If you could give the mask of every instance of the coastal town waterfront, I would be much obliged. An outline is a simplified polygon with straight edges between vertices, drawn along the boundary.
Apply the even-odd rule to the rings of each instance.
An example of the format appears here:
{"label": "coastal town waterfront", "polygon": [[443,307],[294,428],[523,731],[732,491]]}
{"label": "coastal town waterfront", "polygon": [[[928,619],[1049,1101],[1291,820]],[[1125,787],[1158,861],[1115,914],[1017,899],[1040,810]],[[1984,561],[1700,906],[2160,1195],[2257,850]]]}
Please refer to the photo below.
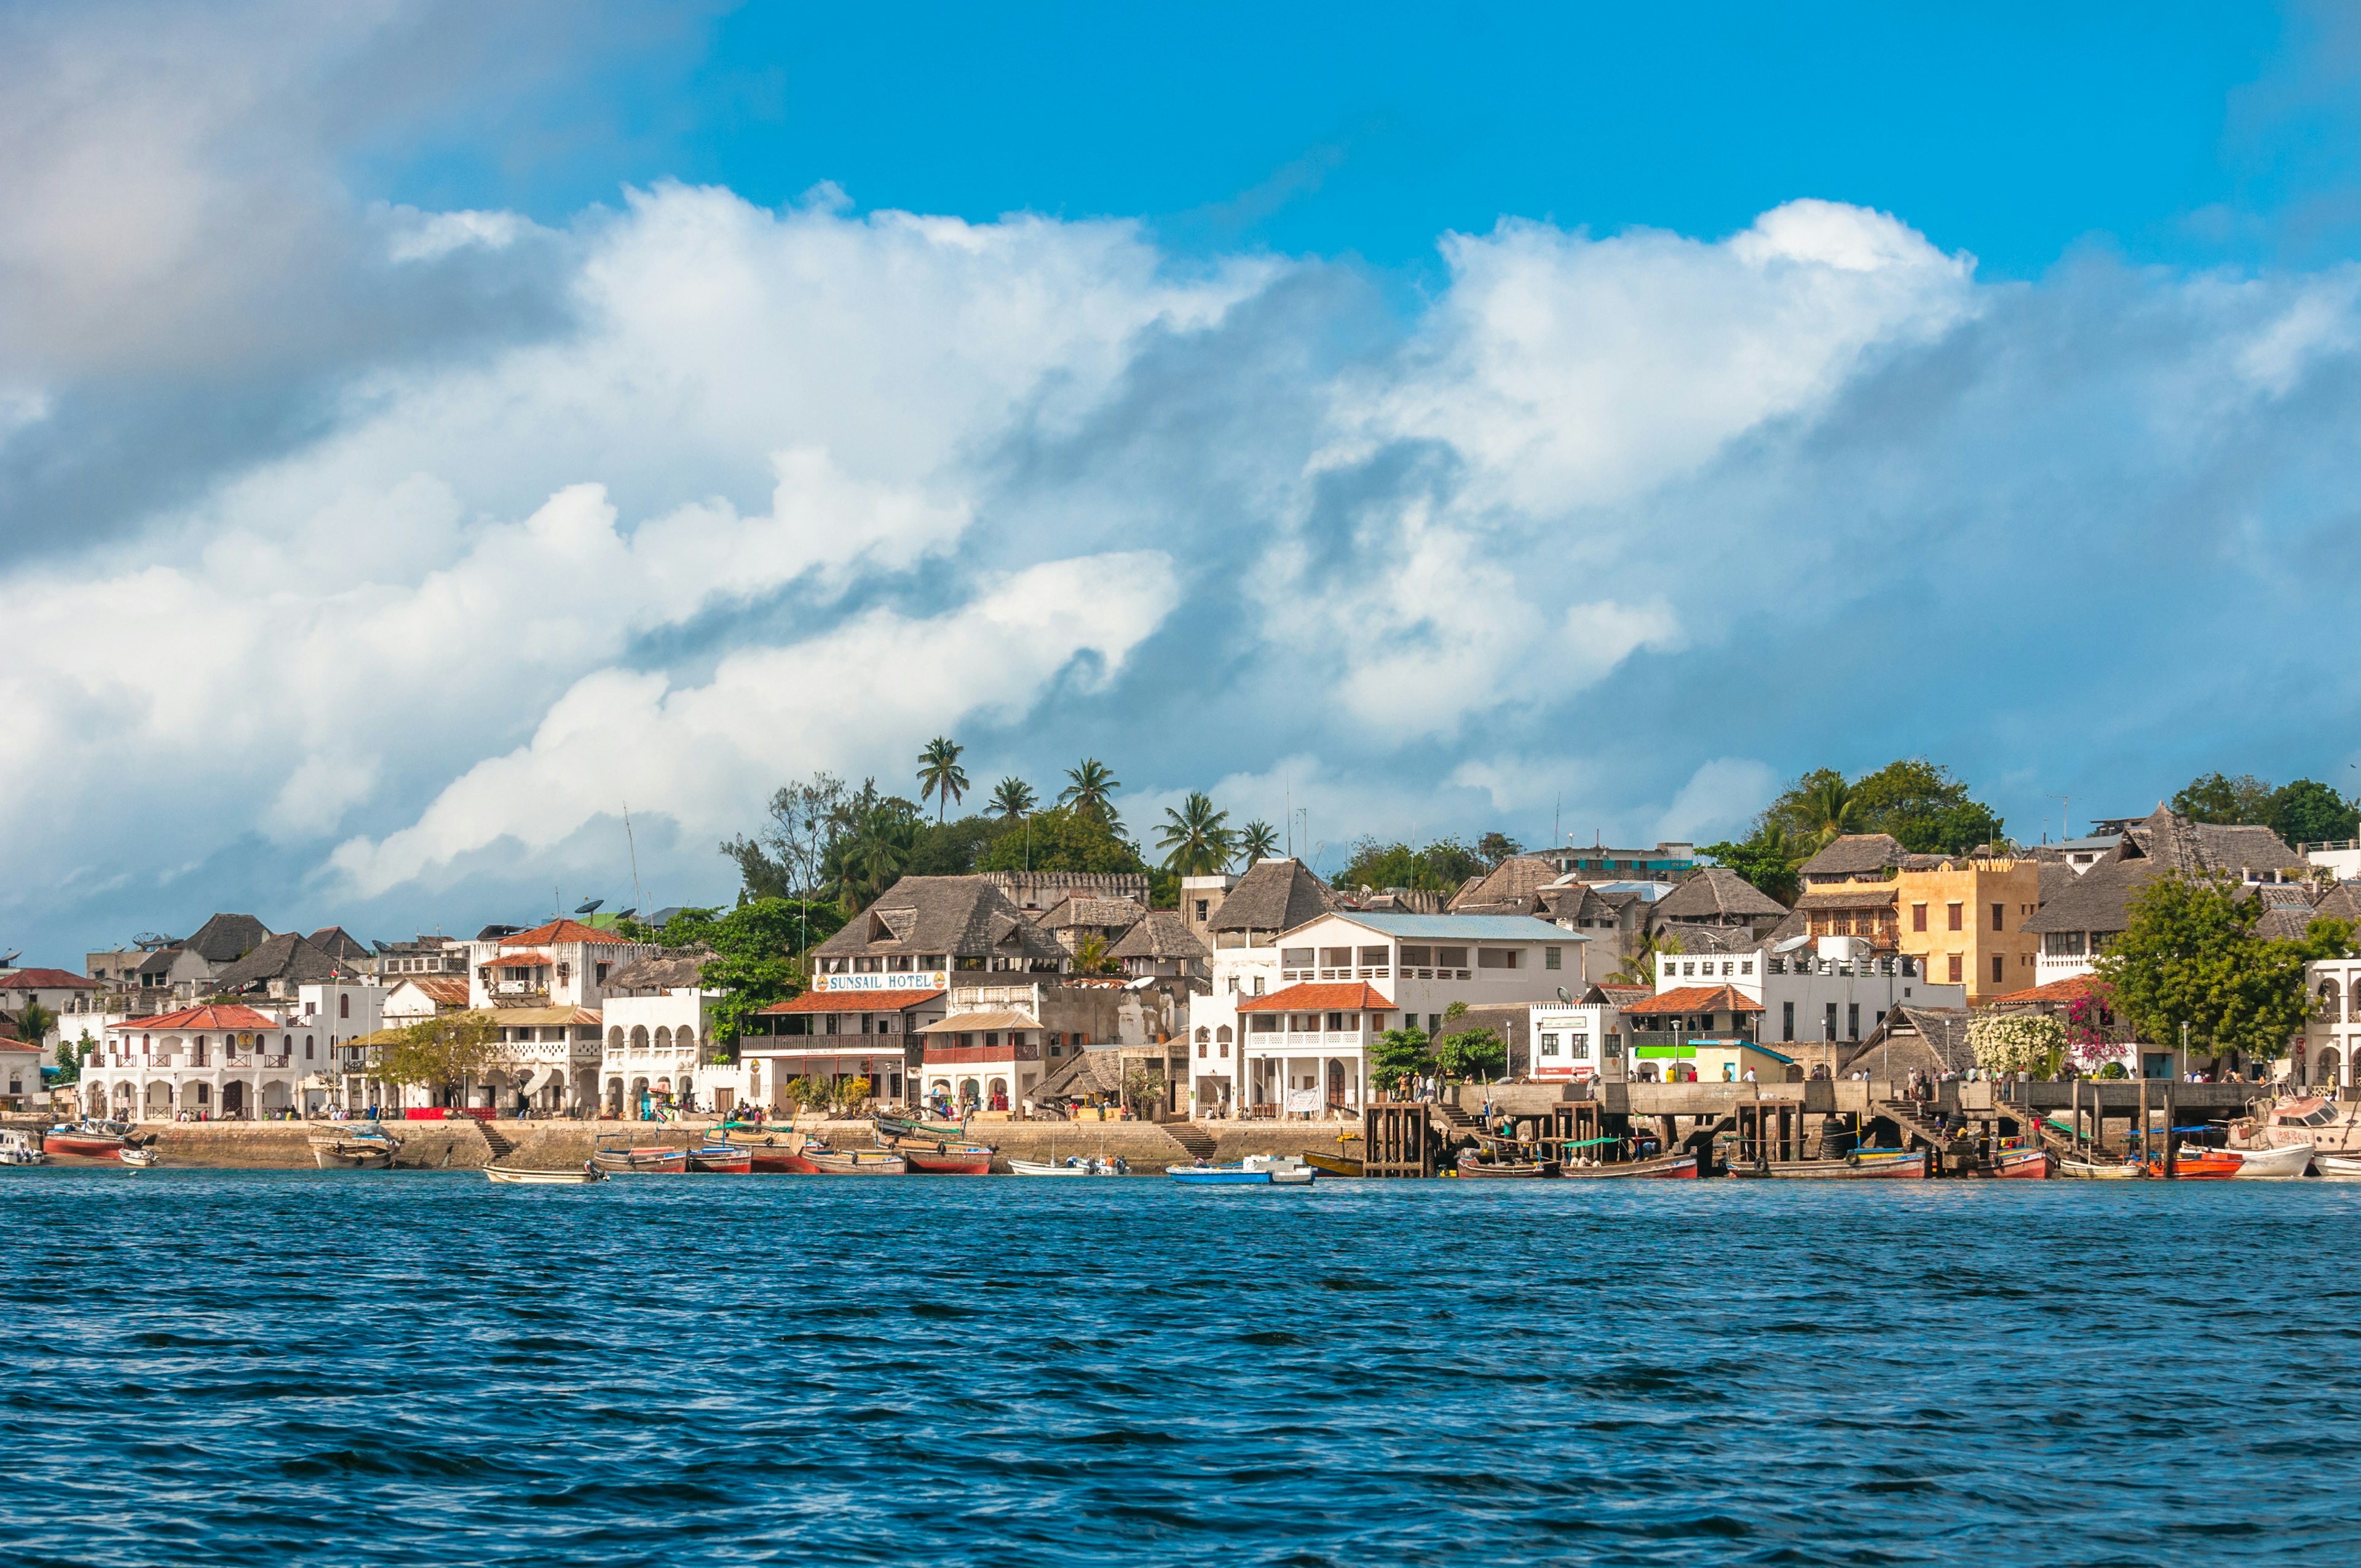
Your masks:
{"label": "coastal town waterfront", "polygon": [[[2340,1556],[2353,1531],[2341,1493],[2294,1456],[2361,1414],[2361,1352],[2290,1305],[2334,1298],[2361,1263],[2361,1190],[2330,1183],[1936,1183],[1817,1189],[1733,1182],[1620,1187],[1348,1181],[1286,1194],[1180,1190],[1159,1183],[620,1181],[595,1190],[503,1189],[460,1172],[386,1180],[337,1172],[0,1172],[1,1268],[19,1351],[1,1397],[18,1432],[7,1518],[20,1561],[76,1563],[654,1563],[690,1553],[856,1563],[1532,1563],[2164,1561],[2268,1539],[2271,1557]],[[2191,1476],[2191,1434],[2236,1430]],[[2078,1306],[2103,1300],[2103,1354]]]}

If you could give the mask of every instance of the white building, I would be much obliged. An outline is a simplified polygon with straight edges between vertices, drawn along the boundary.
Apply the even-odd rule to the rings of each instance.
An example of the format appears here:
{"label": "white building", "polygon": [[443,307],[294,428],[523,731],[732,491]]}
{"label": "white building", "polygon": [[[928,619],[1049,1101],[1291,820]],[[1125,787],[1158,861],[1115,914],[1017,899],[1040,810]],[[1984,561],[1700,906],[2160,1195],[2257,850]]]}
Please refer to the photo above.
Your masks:
{"label": "white building", "polygon": [[2306,966],[2307,987],[2314,1001],[2298,1058],[2290,1075],[2297,1082],[2322,1087],[2351,1087],[2361,1080],[2361,962],[2359,959],[2317,960]]}
{"label": "white building", "polygon": [[1621,1007],[1653,994],[1648,987],[1594,983],[1572,1002],[1539,1002],[1530,1008],[1531,1076],[1542,1081],[1624,1080],[1627,1074],[1627,1029]]}
{"label": "white building", "polygon": [[469,946],[470,1007],[480,1010],[509,1006],[598,1008],[601,1003],[611,975],[627,964],[664,952],[653,944],[637,943],[572,919],[559,918],[527,931],[473,941]]}
{"label": "white building", "polygon": [[1658,960],[1656,999],[1624,1010],[1634,1021],[1633,1044],[1642,1033],[1665,1034],[1672,1026],[1660,1021],[1642,1030],[1636,1020],[1643,1014],[1662,1020],[1690,1019],[1677,1027],[1701,1033],[1694,1018],[1717,1011],[1705,1003],[1725,988],[1752,1007],[1719,1007],[1719,1014],[1752,1014],[1747,1023],[1734,1015],[1703,1028],[1731,1030],[1765,1044],[1861,1042],[1894,1006],[1905,1001],[1926,1008],[1960,1008],[1965,1005],[1964,984],[1927,982],[1911,954],[1876,954],[1869,938],[1858,937],[1797,937],[1747,951],[1717,955],[1668,955]]}
{"label": "white building", "polygon": [[752,1014],[739,1046],[746,1072],[746,1099],[778,1111],[787,1104],[784,1085],[801,1078],[829,1082],[855,1076],[870,1080],[876,1094],[896,1104],[914,1097],[908,1080],[917,1077],[919,1031],[946,1014],[950,970],[938,970],[898,973],[818,974],[813,991]]}
{"label": "white building", "polygon": [[40,1047],[16,1039],[0,1039],[0,1106],[17,1113],[45,1108],[47,1102],[42,1091],[41,1067],[49,1058]]}
{"label": "white building", "polygon": [[287,1113],[299,1107],[302,1080],[326,1068],[320,1027],[299,1025],[293,1007],[284,1005],[204,1004],[110,1025],[101,1053],[85,1064],[78,1092],[88,1114],[168,1120],[181,1111],[208,1119],[257,1119]]}

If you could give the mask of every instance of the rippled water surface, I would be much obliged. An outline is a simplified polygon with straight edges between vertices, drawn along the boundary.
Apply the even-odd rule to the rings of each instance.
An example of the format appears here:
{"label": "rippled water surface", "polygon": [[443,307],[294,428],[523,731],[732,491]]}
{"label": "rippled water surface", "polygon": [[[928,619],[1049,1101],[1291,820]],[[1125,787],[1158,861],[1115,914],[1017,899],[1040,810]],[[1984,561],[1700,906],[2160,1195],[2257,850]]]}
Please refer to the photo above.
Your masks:
{"label": "rippled water surface", "polygon": [[1178,1190],[1163,1182],[643,1177],[582,1190],[503,1190],[469,1174],[0,1171],[8,1344],[0,1534],[14,1563],[670,1563],[688,1558],[983,1563],[1782,1563],[2355,1561],[2349,1432],[2361,1411],[2351,1319],[2361,1276],[2361,1186],[2241,1184],[1323,1183],[1312,1191]]}

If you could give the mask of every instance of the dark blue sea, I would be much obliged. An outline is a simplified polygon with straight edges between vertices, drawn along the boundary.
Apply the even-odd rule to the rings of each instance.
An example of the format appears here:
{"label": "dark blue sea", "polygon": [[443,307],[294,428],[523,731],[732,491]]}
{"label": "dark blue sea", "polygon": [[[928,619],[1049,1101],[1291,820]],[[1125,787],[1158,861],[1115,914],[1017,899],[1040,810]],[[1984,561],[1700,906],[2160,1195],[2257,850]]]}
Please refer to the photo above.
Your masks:
{"label": "dark blue sea", "polygon": [[0,1171],[5,1310],[0,1559],[21,1564],[1074,1563],[2191,1563],[2361,1561],[2352,1436],[2361,1420],[2361,1186],[2296,1184],[1325,1183],[1309,1191],[1178,1190],[1161,1181],[642,1177],[575,1190],[495,1188],[472,1174]]}

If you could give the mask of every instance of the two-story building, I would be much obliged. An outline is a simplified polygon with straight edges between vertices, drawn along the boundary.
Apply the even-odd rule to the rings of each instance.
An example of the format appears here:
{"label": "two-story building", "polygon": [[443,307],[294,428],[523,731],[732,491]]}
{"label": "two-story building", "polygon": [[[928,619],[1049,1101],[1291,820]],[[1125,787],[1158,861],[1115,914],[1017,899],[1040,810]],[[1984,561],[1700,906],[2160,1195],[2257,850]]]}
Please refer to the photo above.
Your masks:
{"label": "two-story building", "polygon": [[1894,874],[1898,949],[1918,959],[1922,972],[1931,980],[1963,985],[1971,1007],[2035,984],[2040,938],[2023,928],[2041,907],[2041,872],[2036,861],[2002,853],[1936,857],[1934,865],[1919,865],[1917,856]]}
{"label": "two-story building", "polygon": [[302,1080],[326,1069],[320,1029],[299,1023],[293,1003],[203,1004],[109,1025],[101,1052],[83,1066],[78,1094],[86,1114],[167,1120],[181,1113],[201,1119],[258,1119],[299,1108]]}
{"label": "two-story building", "polygon": [[68,1030],[86,1025],[99,992],[99,982],[71,971],[51,968],[21,968],[0,975],[0,1014],[13,1023],[20,1021],[27,1007],[38,1005],[56,1019],[38,1039],[26,1043],[52,1052],[60,1039],[77,1037]]}
{"label": "two-story building", "polygon": [[2041,941],[2035,967],[2037,985],[2089,974],[2107,945],[2129,927],[2131,901],[2158,874],[2220,875],[2257,887],[2304,876],[2301,860],[2268,827],[2196,823],[2160,806],[2148,818],[2125,823],[2114,847],[2071,883],[2056,890],[2021,928]]}
{"label": "two-story building", "polygon": [[1925,1007],[1964,1007],[1964,986],[1927,981],[1914,956],[1878,948],[1870,936],[1796,936],[1717,954],[1665,954],[1656,964],[1656,997],[1624,1008],[1632,1047],[1693,1044],[1711,1039],[1742,1040],[1771,1046],[1803,1068],[1839,1066],[1847,1047],[1857,1047],[1893,1008],[1906,1001]]}
{"label": "two-story building", "polygon": [[624,965],[664,950],[653,944],[633,942],[613,932],[563,916],[530,929],[469,942],[470,1006],[478,1010],[503,1007],[563,1007],[595,1009],[600,1005],[610,973]]}
{"label": "two-story building", "polygon": [[702,983],[701,968],[716,957],[709,948],[669,949],[609,971],[601,1012],[592,1023],[605,1025],[603,1054],[578,1067],[582,1104],[599,1100],[594,1080],[604,1080],[603,1107],[607,1114],[637,1117],[664,1100],[689,1109],[730,1111],[749,1095],[739,1063],[712,1059],[723,1050],[715,1032],[713,1010],[723,992]]}

